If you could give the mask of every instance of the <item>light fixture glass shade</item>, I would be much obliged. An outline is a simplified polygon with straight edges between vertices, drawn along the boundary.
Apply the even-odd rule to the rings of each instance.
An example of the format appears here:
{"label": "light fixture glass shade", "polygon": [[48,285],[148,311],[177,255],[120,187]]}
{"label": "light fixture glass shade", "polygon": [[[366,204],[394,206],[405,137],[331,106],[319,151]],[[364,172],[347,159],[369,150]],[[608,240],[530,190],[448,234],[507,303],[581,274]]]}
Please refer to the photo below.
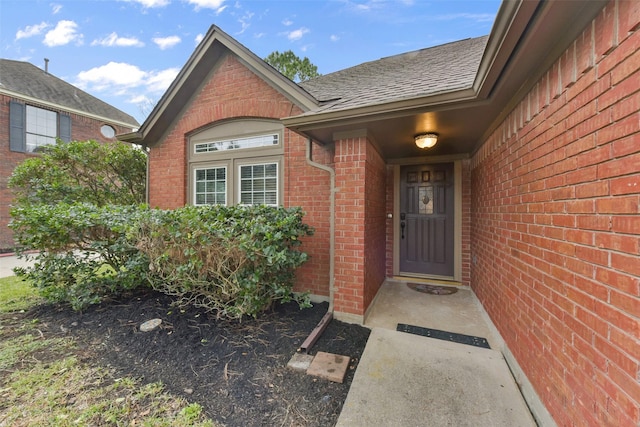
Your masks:
{"label": "light fixture glass shade", "polygon": [[423,149],[426,148],[430,148],[434,146],[435,146],[436,142],[437,142],[438,134],[434,133],[427,133],[425,134],[417,135],[415,138],[415,142],[417,146],[418,147]]}

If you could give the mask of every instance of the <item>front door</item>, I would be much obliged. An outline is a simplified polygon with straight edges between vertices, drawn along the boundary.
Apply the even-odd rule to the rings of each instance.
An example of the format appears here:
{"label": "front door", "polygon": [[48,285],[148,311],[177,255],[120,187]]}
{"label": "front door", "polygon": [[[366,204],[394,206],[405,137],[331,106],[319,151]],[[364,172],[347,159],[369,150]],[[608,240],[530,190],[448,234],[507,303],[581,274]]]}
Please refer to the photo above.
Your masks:
{"label": "front door", "polygon": [[430,275],[454,276],[454,170],[453,163],[444,163],[416,166],[405,166],[401,168],[400,199],[400,272]]}

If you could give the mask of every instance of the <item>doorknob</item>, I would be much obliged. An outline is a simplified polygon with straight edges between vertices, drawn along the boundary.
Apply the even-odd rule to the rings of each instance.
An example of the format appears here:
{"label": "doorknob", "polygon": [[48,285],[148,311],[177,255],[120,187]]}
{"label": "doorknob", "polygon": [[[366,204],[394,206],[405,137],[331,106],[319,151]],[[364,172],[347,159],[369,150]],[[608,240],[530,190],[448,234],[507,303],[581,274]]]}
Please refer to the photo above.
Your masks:
{"label": "doorknob", "polygon": [[400,225],[401,229],[401,238],[404,239],[404,233],[406,225],[405,221],[406,217],[406,215],[405,213],[401,213],[400,216],[401,221]]}

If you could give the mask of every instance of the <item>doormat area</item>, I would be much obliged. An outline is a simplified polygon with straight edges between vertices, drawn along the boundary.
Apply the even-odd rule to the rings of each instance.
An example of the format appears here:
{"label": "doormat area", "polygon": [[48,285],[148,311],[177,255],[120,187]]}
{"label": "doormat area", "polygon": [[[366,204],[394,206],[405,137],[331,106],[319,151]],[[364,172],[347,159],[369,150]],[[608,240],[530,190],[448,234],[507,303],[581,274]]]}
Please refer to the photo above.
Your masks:
{"label": "doormat area", "polygon": [[447,286],[441,286],[428,284],[412,283],[407,283],[407,286],[412,289],[419,292],[435,295],[448,295],[456,293],[459,290],[455,287]]}
{"label": "doormat area", "polygon": [[491,348],[486,338],[479,337],[461,334],[439,330],[426,328],[404,324],[397,324],[397,331],[404,332],[427,337],[437,339],[475,346],[490,349]]}

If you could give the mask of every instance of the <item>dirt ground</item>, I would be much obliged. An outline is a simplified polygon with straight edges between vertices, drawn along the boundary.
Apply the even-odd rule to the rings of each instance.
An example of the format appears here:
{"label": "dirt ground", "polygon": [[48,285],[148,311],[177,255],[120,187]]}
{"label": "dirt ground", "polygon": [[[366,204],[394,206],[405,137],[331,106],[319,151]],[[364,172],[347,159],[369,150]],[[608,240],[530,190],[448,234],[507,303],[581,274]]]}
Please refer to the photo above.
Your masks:
{"label": "dirt ground", "polygon": [[[333,320],[311,351],[311,355],[323,351],[352,357],[344,383],[334,383],[288,369],[286,363],[327,311],[328,304],[316,304],[313,308],[300,310],[295,303],[279,305],[258,320],[246,319],[240,323],[220,321],[198,309],[181,310],[172,307],[169,297],[151,291],[142,291],[122,299],[95,306],[82,313],[73,312],[70,308],[47,305],[40,306],[24,315],[39,320],[44,335],[74,336],[84,356],[89,355],[88,362],[110,367],[123,376],[138,378],[145,382],[161,381],[170,392],[202,405],[208,416],[220,424],[227,426],[333,426],[341,410],[369,334],[369,329]],[[150,332],[140,332],[140,324],[155,317],[163,320],[160,328]]]}

